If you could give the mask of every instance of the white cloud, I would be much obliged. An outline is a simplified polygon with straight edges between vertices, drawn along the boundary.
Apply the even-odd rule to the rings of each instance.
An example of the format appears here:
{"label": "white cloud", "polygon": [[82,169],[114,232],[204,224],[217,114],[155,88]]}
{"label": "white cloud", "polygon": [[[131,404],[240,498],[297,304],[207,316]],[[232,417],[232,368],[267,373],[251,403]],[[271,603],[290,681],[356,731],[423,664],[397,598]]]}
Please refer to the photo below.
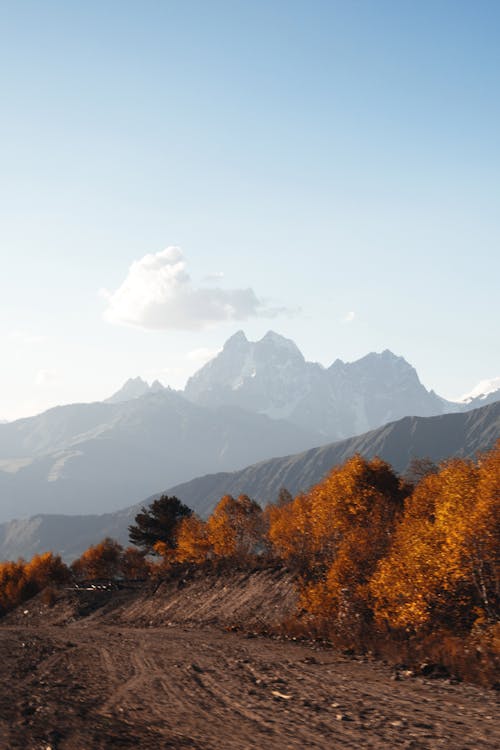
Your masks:
{"label": "white cloud", "polygon": [[356,315],[354,311],[348,311],[343,318],[343,322],[348,323],[352,322],[355,319]]}
{"label": "white cloud", "polygon": [[100,293],[108,302],[103,316],[108,322],[160,330],[176,329],[183,330],[199,330],[220,322],[245,320],[252,317],[272,317],[288,311],[284,308],[269,307],[264,300],[259,299],[251,288],[243,289],[195,288],[190,279],[182,251],[179,247],[171,246],[160,252],[146,255],[131,265],[124,281],[113,293],[102,289]]}

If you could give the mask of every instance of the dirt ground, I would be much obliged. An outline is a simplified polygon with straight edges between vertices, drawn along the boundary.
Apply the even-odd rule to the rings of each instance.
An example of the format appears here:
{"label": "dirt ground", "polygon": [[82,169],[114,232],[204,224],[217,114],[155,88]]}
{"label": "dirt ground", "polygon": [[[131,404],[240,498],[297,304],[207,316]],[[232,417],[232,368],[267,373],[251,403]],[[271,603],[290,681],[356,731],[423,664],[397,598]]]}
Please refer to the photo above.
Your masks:
{"label": "dirt ground", "polygon": [[205,750],[260,748],[409,748],[492,749],[500,746],[496,693],[471,686],[413,678],[390,679],[395,673],[388,667],[288,642],[224,632],[212,627],[121,628],[116,626],[88,626],[76,624],[63,627],[0,628],[0,656],[3,677],[0,686],[0,747],[10,750],[88,750],[104,748],[195,748]]}
{"label": "dirt ground", "polygon": [[[199,577],[162,586],[153,592],[62,592],[55,606],[44,606],[41,596],[0,620],[0,750],[99,750],[103,748],[230,750],[342,749],[414,749],[486,750],[500,747],[497,692],[444,680],[416,677],[365,657],[344,656],[328,649],[254,634],[294,608],[296,597],[293,580],[279,571],[250,574],[237,573],[229,576]],[[246,623],[246,631],[232,632],[233,627]]]}

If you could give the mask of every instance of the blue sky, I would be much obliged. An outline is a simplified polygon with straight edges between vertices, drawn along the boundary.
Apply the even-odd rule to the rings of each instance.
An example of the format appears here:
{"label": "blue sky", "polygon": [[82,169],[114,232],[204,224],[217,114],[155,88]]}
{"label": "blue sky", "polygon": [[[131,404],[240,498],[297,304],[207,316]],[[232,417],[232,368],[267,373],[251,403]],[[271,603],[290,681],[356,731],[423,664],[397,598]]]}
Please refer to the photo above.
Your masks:
{"label": "blue sky", "polygon": [[[351,361],[370,351],[389,348],[415,365],[425,385],[450,398],[470,390],[479,380],[500,375],[498,278],[500,233],[500,5],[496,2],[356,2],[110,2],[17,2],[0,2],[0,86],[2,115],[0,119],[0,336],[5,364],[0,373],[0,419],[24,416],[58,403],[104,398],[130,376],[157,377],[176,388],[239,327],[253,340],[271,328],[294,339],[307,357],[329,365],[336,357]],[[166,247],[182,248],[159,256]]]}

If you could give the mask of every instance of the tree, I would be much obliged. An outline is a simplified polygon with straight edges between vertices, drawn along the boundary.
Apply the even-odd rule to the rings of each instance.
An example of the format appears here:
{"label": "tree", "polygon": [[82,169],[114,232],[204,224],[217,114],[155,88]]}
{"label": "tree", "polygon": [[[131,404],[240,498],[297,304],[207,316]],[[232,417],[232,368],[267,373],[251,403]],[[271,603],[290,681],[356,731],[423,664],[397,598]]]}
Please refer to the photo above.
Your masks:
{"label": "tree", "polygon": [[90,547],[76,560],[72,563],[71,567],[74,574],[77,578],[86,579],[100,579],[113,578],[121,573],[121,566],[123,549],[120,544],[107,536],[103,541],[96,545]]}
{"label": "tree", "polygon": [[175,556],[177,561],[182,562],[202,563],[206,560],[211,551],[211,545],[208,539],[208,531],[206,522],[199,518],[196,514],[190,516],[181,520],[178,525],[176,535],[176,545]]}
{"label": "tree", "polygon": [[142,548],[147,554],[158,554],[155,546],[159,544],[164,549],[174,549],[176,545],[176,527],[181,520],[192,515],[192,510],[181,502],[177,497],[164,495],[151,503],[148,508],[143,507],[135,517],[135,525],[128,526],[130,542],[138,547]]}
{"label": "tree", "polygon": [[345,636],[364,626],[370,617],[368,582],[379,560],[384,557],[390,544],[392,530],[403,508],[403,503],[409,488],[398,477],[387,463],[378,458],[368,461],[357,454],[340,467],[334,469],[326,478],[310,491],[310,553],[312,557],[312,583],[303,591],[302,605],[311,613],[327,619],[339,634]]}
{"label": "tree", "polygon": [[256,552],[259,546],[263,541],[263,528],[264,522],[262,510],[259,504],[242,493],[236,500],[230,495],[226,495],[221,499],[207,522],[208,539],[216,557],[230,557],[244,559],[250,557]]}
{"label": "tree", "polygon": [[142,579],[148,577],[150,573],[150,565],[149,565],[144,552],[134,547],[129,547],[123,551],[121,558],[121,572],[125,579]]}
{"label": "tree", "polygon": [[51,584],[59,585],[69,580],[70,576],[69,570],[58,555],[48,552],[36,556],[28,563],[21,559],[16,562],[8,562],[0,563],[0,615],[8,611],[36,594]]}
{"label": "tree", "polygon": [[500,558],[500,442],[495,449],[480,459],[478,465],[463,459],[449,460],[441,466],[437,474],[430,474],[418,484],[407,504],[404,516],[396,530],[390,553],[380,563],[370,585],[377,620],[401,628],[408,628],[415,631],[443,626],[466,630],[476,621],[498,622],[500,615]]}
{"label": "tree", "polygon": [[25,574],[28,580],[32,582],[38,590],[41,590],[50,584],[61,584],[70,580],[70,574],[69,570],[59,555],[54,555],[51,551],[34,556],[25,566]]}

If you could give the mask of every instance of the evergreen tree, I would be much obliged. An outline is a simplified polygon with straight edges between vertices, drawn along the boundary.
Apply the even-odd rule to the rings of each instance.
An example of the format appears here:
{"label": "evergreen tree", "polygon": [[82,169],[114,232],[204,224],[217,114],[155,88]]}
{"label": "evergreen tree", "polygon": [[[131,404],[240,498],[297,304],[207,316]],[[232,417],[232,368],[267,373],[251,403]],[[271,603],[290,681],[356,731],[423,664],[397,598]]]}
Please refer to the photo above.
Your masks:
{"label": "evergreen tree", "polygon": [[135,525],[128,526],[130,542],[150,554],[156,554],[155,545],[161,542],[164,547],[173,549],[176,545],[176,527],[181,520],[192,515],[192,510],[181,502],[177,497],[164,495],[151,503],[148,508],[143,507],[135,517]]}

